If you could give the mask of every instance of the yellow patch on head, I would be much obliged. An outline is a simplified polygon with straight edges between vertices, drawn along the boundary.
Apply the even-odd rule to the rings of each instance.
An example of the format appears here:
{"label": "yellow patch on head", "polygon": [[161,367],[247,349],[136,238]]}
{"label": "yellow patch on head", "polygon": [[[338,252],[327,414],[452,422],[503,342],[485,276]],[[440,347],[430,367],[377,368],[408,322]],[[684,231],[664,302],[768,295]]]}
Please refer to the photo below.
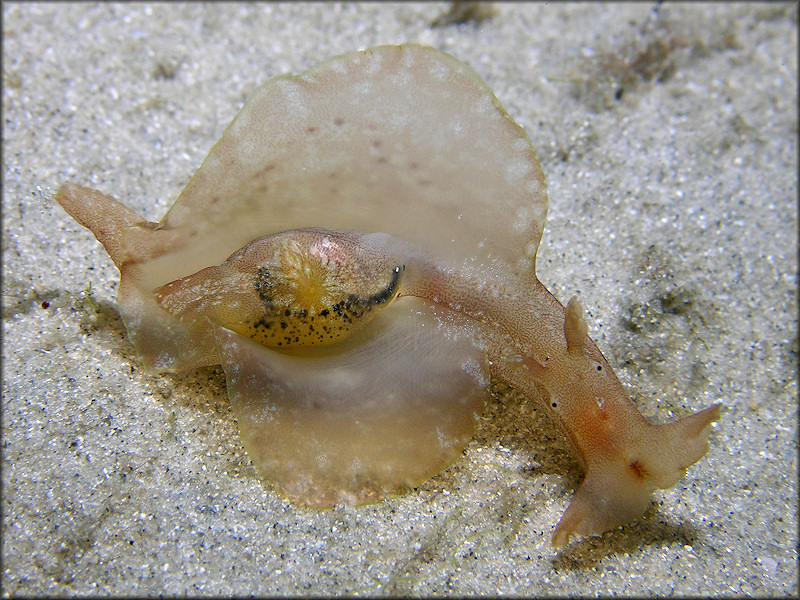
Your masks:
{"label": "yellow patch on head", "polygon": [[317,313],[330,305],[333,301],[333,291],[331,265],[326,256],[312,253],[301,247],[295,241],[291,241],[284,246],[281,255],[281,262],[283,282],[287,289],[281,290],[289,297],[287,306],[293,309],[305,309],[311,312]]}

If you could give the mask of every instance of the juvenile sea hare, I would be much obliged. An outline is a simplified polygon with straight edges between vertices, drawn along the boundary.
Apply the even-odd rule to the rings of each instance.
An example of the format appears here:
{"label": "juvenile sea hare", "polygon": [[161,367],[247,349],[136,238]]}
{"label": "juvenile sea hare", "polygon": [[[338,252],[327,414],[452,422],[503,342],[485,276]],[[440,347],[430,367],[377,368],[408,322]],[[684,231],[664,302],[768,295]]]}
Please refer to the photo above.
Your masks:
{"label": "juvenile sea hare", "polygon": [[118,305],[130,339],[147,368],[160,373],[222,363],[244,445],[258,470],[294,502],[320,507],[342,502],[361,504],[408,490],[452,463],[470,439],[484,404],[490,374],[539,401],[571,441],[586,476],[552,535],[554,545],[566,544],[571,534],[598,534],[640,517],[656,488],[670,488],[707,452],[711,422],[719,418],[720,404],[667,425],[651,425],[641,416],[588,333],[577,298],[563,307],[536,277],[535,261],[548,203],[543,171],[528,138],[478,76],[455,58],[431,48],[408,45],[380,47],[335,57],[297,77],[276,77],[254,92],[160,223],[149,222],[110,196],[70,182],[60,187],[55,199],[104,245],[121,274]]}

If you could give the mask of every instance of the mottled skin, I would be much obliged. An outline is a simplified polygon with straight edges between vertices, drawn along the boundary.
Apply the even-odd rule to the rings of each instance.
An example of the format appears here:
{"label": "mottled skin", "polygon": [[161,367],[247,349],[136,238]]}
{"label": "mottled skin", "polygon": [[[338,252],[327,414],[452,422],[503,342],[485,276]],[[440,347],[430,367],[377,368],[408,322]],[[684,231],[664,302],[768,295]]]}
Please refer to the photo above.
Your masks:
{"label": "mottled skin", "polygon": [[429,48],[410,45],[381,47],[332,59],[302,76],[274,79],[255,92],[161,223],[150,223],[110,196],[75,184],[63,184],[55,199],[102,243],[121,273],[119,305],[128,333],[145,366],[156,371],[173,371],[222,362],[245,446],[257,467],[292,500],[318,507],[344,501],[359,505],[413,487],[454,460],[472,435],[484,398],[488,372],[540,402],[571,441],[586,476],[553,535],[553,545],[567,544],[571,534],[598,534],[635,519],[646,509],[653,489],[672,487],[707,450],[711,422],[719,418],[720,404],[667,425],[651,425],[642,417],[589,335],[577,298],[564,307],[538,280],[534,266],[547,206],[544,176],[529,141],[474,72],[451,57]]}
{"label": "mottled skin", "polygon": [[268,347],[320,346],[337,343],[349,337],[368,323],[376,311],[394,299],[404,272],[403,258],[371,250],[372,243],[357,245],[352,238],[362,238],[359,234],[330,233],[321,229],[306,229],[280,233],[254,241],[232,255],[222,265],[210,267],[155,289],[156,300],[167,312],[189,322],[205,317],[211,318],[214,322]]}

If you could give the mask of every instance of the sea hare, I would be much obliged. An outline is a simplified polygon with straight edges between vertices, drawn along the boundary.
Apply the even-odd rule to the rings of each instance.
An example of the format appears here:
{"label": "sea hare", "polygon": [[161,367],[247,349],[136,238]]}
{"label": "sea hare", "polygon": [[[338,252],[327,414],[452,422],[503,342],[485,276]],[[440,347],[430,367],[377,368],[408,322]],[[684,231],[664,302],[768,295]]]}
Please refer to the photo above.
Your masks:
{"label": "sea hare", "polygon": [[669,424],[652,426],[642,417],[588,333],[579,302],[574,298],[564,307],[536,278],[535,261],[548,206],[544,175],[527,135],[507,114],[483,81],[469,68],[444,52],[416,45],[382,46],[333,58],[298,76],[275,77],[253,93],[161,222],[150,223],[109,195],[69,182],[60,187],[55,199],[104,245],[121,274],[118,305],[130,339],[147,368],[162,373],[221,363],[245,448],[260,472],[294,502],[320,507],[342,502],[361,504],[406,491],[451,464],[471,438],[485,401],[490,374],[539,401],[572,442],[585,477],[551,539],[556,546],[568,543],[571,534],[598,534],[638,518],[649,504],[652,490],[672,487],[707,450],[711,423],[720,417],[720,404]]}

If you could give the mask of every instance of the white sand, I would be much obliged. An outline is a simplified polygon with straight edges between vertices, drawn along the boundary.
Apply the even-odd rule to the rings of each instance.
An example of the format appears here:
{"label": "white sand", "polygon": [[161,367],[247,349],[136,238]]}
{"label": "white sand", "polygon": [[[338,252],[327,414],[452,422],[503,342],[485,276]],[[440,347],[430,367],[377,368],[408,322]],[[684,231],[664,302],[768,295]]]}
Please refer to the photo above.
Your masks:
{"label": "white sand", "polygon": [[[797,5],[662,6],[657,19],[652,5],[502,4],[492,21],[432,29],[428,24],[446,7],[441,3],[345,5],[318,4],[100,5],[5,3],[3,70],[3,594],[501,594],[550,595],[797,594]],[[315,512],[292,507],[259,479],[239,441],[219,368],[166,377],[143,372],[114,307],[119,274],[99,244],[48,197],[61,182],[72,180],[113,194],[152,220],[159,220],[252,89],[276,74],[300,72],[324,58],[363,47],[406,41],[438,46],[475,68],[534,141],[548,179],[552,205],[539,257],[539,276],[563,302],[577,292],[589,313],[590,331],[646,416],[661,422],[722,400],[726,406],[707,455],[674,489],[654,494],[654,503],[640,521],[597,538],[577,540],[558,553],[549,546],[550,535],[581,477],[560,436],[526,400],[503,393],[488,406],[481,430],[458,463],[411,494],[365,508]],[[624,325],[633,315],[642,326],[637,332]],[[663,301],[677,297],[683,312]]]}

